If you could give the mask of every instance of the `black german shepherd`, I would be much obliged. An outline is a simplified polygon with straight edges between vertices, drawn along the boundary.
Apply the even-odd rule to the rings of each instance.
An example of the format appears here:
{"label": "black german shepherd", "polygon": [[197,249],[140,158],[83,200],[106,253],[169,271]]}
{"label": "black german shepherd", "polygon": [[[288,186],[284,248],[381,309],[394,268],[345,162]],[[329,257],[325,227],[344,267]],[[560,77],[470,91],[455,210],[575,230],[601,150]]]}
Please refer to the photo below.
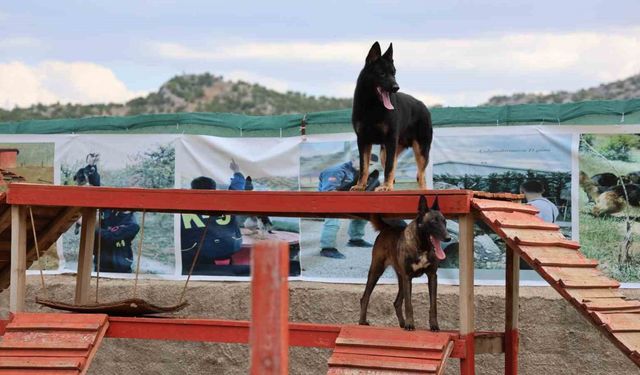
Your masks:
{"label": "black german shepherd", "polygon": [[[437,271],[439,262],[447,258],[441,246],[441,241],[449,242],[450,238],[446,226],[446,219],[440,211],[437,201],[437,196],[430,210],[425,197],[422,195],[419,201],[417,218],[407,225],[403,220],[385,221],[378,215],[372,216],[371,221],[375,228],[380,232],[374,244],[371,263],[365,290],[360,302],[361,306],[359,325],[369,325],[366,317],[370,296],[379,278],[388,266],[392,266],[398,278],[398,293],[394,305],[400,327],[410,331],[415,329],[411,297],[412,291],[412,279],[426,273],[428,278],[428,284],[430,305],[429,316],[429,323],[431,331],[438,331],[437,308]],[[403,315],[402,306],[404,300],[406,320]]]}
{"label": "black german shepherd", "polygon": [[393,189],[397,158],[400,153],[409,147],[413,148],[417,166],[417,180],[420,189],[426,189],[425,172],[428,162],[433,133],[431,115],[426,106],[420,101],[409,95],[398,92],[399,88],[395,78],[396,70],[394,66],[392,44],[383,55],[379,43],[375,42],[367,55],[364,67],[359,75],[354,95],[352,117],[352,122],[357,138],[360,161],[360,177],[357,184],[350,189],[360,191],[365,189],[368,175],[369,161],[373,144],[381,145],[380,156],[384,171],[384,183],[375,191],[388,191]]}

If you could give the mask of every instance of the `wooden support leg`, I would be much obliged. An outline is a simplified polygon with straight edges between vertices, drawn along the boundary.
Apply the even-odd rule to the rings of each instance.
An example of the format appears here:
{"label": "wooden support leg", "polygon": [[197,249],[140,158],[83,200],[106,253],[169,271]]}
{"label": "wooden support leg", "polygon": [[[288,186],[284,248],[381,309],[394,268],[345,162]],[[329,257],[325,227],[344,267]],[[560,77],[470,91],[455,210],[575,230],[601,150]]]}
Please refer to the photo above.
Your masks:
{"label": "wooden support leg", "polygon": [[510,375],[517,375],[518,371],[518,356],[519,334],[518,327],[519,305],[519,276],[520,256],[511,248],[507,246],[506,271],[506,302],[505,337],[505,374]]}
{"label": "wooden support leg", "polygon": [[24,311],[24,307],[26,287],[26,263],[27,241],[27,207],[14,205],[11,208],[11,263],[10,286],[10,292],[9,311],[13,313]]}
{"label": "wooden support leg", "polygon": [[461,359],[460,368],[461,375],[475,375],[475,350],[474,346],[475,324],[474,299],[474,237],[473,233],[474,219],[473,214],[468,214],[460,217],[459,222],[459,251],[460,295],[460,336],[465,339],[466,357]]}
{"label": "wooden support leg", "polygon": [[89,301],[89,294],[92,266],[92,260],[94,245],[96,218],[97,209],[82,209],[82,222],[77,271],[75,297],[75,304],[87,304]]}
{"label": "wooden support leg", "polygon": [[251,259],[252,283],[252,313],[250,333],[251,361],[251,375],[288,375],[289,328],[288,323],[288,297],[289,247],[287,242],[263,241],[256,244],[253,249]]}

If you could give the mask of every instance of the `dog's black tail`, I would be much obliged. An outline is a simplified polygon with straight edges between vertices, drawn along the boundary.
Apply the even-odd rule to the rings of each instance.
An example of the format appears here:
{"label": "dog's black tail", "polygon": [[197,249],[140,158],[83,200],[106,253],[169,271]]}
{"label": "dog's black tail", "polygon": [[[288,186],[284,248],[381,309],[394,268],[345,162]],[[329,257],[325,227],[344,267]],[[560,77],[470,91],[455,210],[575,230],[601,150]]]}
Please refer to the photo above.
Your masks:
{"label": "dog's black tail", "polygon": [[376,231],[381,231],[386,228],[390,226],[388,224],[382,220],[382,216],[378,214],[372,214],[370,217],[370,221],[372,225]]}

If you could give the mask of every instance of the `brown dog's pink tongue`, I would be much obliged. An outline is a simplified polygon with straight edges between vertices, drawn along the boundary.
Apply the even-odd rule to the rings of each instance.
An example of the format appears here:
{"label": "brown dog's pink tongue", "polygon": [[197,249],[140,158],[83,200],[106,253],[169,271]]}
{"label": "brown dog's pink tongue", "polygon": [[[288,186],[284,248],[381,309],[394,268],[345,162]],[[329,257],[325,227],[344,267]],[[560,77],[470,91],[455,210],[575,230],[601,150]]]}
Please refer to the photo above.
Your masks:
{"label": "brown dog's pink tongue", "polygon": [[385,90],[384,91],[381,87],[377,87],[377,90],[379,97],[386,109],[390,110],[394,110],[394,106],[392,104],[390,100],[389,92]]}
{"label": "brown dog's pink tongue", "polygon": [[434,246],[436,258],[442,261],[446,258],[446,255],[443,250],[441,246],[441,241],[431,236],[431,241]]}

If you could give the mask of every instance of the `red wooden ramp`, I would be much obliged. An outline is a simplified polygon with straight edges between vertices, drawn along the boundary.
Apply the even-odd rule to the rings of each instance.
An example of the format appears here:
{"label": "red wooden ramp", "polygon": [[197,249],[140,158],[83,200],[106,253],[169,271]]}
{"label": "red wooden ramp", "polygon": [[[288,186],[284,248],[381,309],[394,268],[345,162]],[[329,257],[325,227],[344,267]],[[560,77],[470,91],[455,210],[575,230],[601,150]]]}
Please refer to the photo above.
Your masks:
{"label": "red wooden ramp", "polygon": [[426,331],[405,331],[399,328],[356,326],[345,326],[341,330],[336,342],[335,349],[329,361],[329,368],[328,375],[366,375],[433,374],[444,374],[444,364],[451,353],[456,335],[449,333],[437,333]]}
{"label": "red wooden ramp", "polygon": [[0,374],[49,374],[72,375],[85,374],[96,351],[108,327],[108,316],[101,314],[55,314],[19,313],[14,315],[12,321],[7,325],[5,334],[0,342]]}
{"label": "red wooden ramp", "polygon": [[615,280],[608,278],[597,268],[598,262],[587,258],[579,251],[579,244],[564,237],[556,224],[547,223],[537,217],[537,209],[528,205],[504,201],[474,198],[471,205],[477,212],[479,217],[504,239],[508,246],[515,251],[556,290],[636,364],[640,367],[640,301],[626,299],[619,290],[620,284]]}

